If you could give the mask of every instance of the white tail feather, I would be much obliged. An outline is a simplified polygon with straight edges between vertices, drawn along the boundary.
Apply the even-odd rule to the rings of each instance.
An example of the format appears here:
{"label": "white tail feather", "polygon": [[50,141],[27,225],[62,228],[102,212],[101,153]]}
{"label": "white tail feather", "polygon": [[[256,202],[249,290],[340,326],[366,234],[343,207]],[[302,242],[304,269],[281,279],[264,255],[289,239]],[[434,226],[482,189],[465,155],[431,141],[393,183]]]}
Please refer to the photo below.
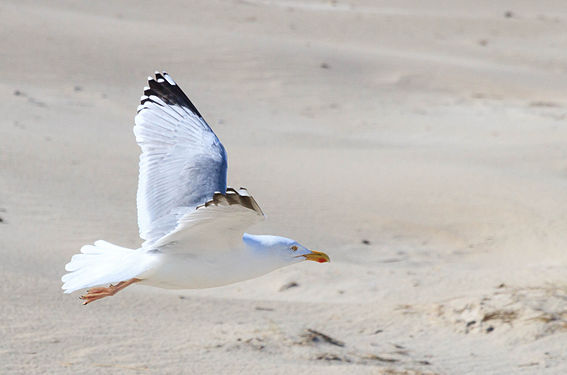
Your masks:
{"label": "white tail feather", "polygon": [[81,248],[81,253],[74,255],[69,263],[65,266],[65,270],[69,272],[61,278],[64,284],[62,287],[66,293],[71,293],[77,290],[100,285],[128,280],[138,276],[149,269],[153,257],[147,252],[141,249],[137,250],[130,249],[118,246],[105,241],[100,240],[91,245],[86,245]]}

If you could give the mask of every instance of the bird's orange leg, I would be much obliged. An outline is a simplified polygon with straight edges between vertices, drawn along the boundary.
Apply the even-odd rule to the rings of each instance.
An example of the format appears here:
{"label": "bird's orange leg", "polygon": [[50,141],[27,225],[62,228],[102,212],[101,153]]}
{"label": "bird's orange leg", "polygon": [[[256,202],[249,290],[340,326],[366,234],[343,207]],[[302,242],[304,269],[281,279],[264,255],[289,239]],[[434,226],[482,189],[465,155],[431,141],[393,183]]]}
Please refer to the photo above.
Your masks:
{"label": "bird's orange leg", "polygon": [[125,281],[120,282],[116,285],[112,285],[112,284],[108,287],[98,287],[87,290],[87,294],[80,297],[83,301],[84,299],[83,305],[90,303],[97,300],[108,296],[112,296],[121,290],[134,283],[141,281],[141,279],[133,278],[132,279]]}

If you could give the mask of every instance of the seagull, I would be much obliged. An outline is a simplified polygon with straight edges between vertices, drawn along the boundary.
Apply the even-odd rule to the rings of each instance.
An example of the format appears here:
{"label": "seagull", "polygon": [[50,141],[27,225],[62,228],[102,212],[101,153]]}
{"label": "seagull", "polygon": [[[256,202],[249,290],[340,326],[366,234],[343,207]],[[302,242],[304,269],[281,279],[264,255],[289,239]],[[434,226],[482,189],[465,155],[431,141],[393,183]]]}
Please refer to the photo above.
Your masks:
{"label": "seagull", "polygon": [[227,186],[227,154],[223,145],[197,109],[167,72],[155,72],[155,78],[150,76],[135,117],[134,135],[141,149],[137,201],[139,235],[144,241],[139,249],[126,248],[102,240],[83,246],[65,267],[66,273],[62,278],[64,293],[90,288],[81,298],[84,305],[116,293],[134,283],[169,289],[197,289],[221,286],[261,276],[276,269],[307,260],[323,263],[331,261],[326,253],[310,250],[293,239],[271,235],[256,235],[245,233],[246,228],[264,219],[265,215],[256,201],[245,188],[235,189]]}

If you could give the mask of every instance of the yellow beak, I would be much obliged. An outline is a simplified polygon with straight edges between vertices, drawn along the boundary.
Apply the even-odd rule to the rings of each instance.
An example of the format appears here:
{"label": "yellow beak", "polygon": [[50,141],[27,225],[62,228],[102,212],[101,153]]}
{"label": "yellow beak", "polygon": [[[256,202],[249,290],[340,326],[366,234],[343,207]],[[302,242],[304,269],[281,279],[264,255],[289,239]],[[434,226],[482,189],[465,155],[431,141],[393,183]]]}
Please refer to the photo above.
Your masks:
{"label": "yellow beak", "polygon": [[307,260],[315,261],[321,263],[330,262],[330,259],[328,255],[322,252],[315,251],[311,251],[311,253],[302,256]]}

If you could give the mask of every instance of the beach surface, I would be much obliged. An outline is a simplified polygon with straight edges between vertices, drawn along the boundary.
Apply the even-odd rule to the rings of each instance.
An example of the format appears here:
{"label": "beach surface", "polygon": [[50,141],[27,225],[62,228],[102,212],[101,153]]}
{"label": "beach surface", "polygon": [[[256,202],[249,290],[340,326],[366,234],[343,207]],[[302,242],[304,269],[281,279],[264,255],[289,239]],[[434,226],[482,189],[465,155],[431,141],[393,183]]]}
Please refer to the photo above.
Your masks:
{"label": "beach surface", "polygon": [[[0,94],[2,113],[0,129],[0,374],[430,374],[566,374],[567,370],[567,10],[564,1],[291,1],[249,0],[96,2],[7,0],[0,2]],[[249,230],[254,234],[280,234],[331,256],[331,264],[300,263],[253,280],[215,289],[170,291],[135,285],[113,297],[82,307],[78,293],[63,295],[60,281],[66,263],[83,245],[102,239],[126,247],[139,248],[136,201],[139,150],[131,128],[146,78],[156,70],[166,70],[188,95],[228,149],[230,185],[247,187],[269,218]]]}

